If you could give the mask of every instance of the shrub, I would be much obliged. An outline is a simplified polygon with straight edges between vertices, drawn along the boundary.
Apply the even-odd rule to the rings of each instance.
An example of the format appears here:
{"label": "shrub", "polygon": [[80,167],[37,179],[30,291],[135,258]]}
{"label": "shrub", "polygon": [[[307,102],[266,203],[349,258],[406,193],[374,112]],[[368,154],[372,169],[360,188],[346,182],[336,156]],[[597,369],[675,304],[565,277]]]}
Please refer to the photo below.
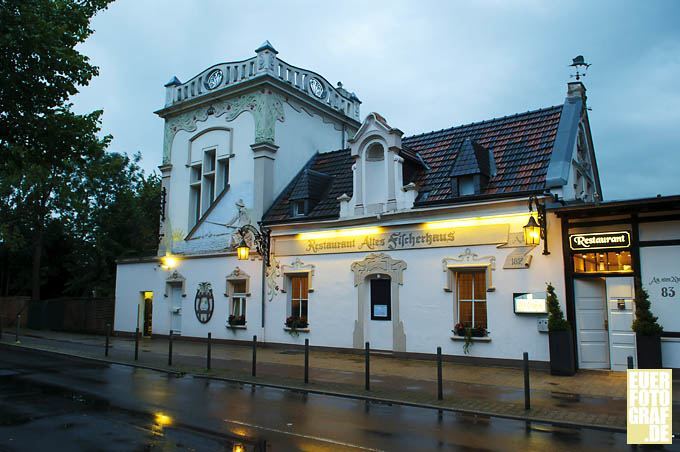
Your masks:
{"label": "shrub", "polygon": [[565,319],[562,311],[554,288],[551,283],[547,283],[547,301],[549,317],[548,320],[548,331],[567,331],[571,329],[569,322]]}
{"label": "shrub", "polygon": [[644,288],[640,287],[638,291],[637,290],[635,313],[635,320],[633,321],[632,328],[636,333],[645,336],[657,336],[662,333],[663,329],[657,322],[657,317],[653,315],[650,309],[650,303],[648,293]]}

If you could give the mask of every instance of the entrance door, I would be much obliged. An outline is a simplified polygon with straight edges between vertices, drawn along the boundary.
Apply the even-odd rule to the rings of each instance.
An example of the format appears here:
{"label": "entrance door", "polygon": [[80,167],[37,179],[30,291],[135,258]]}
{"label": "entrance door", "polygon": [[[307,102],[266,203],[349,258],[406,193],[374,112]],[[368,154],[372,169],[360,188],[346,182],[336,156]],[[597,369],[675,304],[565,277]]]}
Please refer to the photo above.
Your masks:
{"label": "entrance door", "polygon": [[153,303],[152,305],[153,297],[153,292],[144,292],[143,329],[143,334],[150,337],[152,333],[152,313]]}
{"label": "entrance door", "polygon": [[180,334],[181,332],[182,320],[181,322],[182,310],[182,289],[181,285],[175,284],[171,284],[171,301],[170,305],[171,315],[171,321],[170,323],[173,334]]}
{"label": "entrance door", "polygon": [[393,343],[391,294],[391,278],[382,276],[382,278],[373,278],[368,281],[370,288],[369,294],[370,298],[370,309],[368,322],[369,340],[372,349],[383,350],[393,350]]}
{"label": "entrance door", "polygon": [[606,292],[605,281],[600,278],[591,278],[583,279],[575,278],[574,283],[578,349],[579,367],[586,369],[608,369],[610,365],[609,353],[608,320],[606,305]]}
{"label": "entrance door", "polygon": [[611,365],[611,369],[623,371],[627,369],[627,360],[628,356],[632,356],[636,367],[637,366],[636,345],[636,339],[635,334],[632,329],[632,323],[634,319],[634,281],[633,277],[610,277],[606,279],[606,283],[609,312],[609,334]]}

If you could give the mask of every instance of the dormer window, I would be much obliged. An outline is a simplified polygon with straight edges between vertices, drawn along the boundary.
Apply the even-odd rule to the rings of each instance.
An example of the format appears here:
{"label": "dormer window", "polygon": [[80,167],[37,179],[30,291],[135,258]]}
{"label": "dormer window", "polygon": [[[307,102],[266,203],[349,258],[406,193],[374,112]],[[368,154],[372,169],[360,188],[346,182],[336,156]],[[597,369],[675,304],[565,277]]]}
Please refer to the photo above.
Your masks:
{"label": "dormer window", "polygon": [[303,200],[297,200],[292,202],[292,216],[296,217],[305,216],[306,212],[305,211],[305,201]]}
{"label": "dormer window", "polygon": [[451,178],[451,189],[454,197],[461,196],[479,195],[484,191],[495,166],[492,152],[485,148],[475,141],[467,138],[462,144],[453,163],[450,174]]}
{"label": "dormer window", "polygon": [[460,196],[473,195],[475,194],[474,176],[470,175],[466,176],[462,176],[458,178],[458,191]]}

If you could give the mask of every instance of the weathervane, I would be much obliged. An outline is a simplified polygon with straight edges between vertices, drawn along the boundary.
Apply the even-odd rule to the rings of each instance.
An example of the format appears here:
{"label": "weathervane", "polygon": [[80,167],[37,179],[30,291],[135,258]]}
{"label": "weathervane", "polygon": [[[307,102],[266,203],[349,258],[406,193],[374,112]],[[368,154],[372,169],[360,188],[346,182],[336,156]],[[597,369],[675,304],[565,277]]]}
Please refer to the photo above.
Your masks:
{"label": "weathervane", "polygon": [[573,74],[569,77],[575,78],[577,81],[586,76],[586,72],[588,68],[591,64],[586,63],[582,55],[579,55],[572,59],[572,63],[570,66],[575,68],[577,74]]}

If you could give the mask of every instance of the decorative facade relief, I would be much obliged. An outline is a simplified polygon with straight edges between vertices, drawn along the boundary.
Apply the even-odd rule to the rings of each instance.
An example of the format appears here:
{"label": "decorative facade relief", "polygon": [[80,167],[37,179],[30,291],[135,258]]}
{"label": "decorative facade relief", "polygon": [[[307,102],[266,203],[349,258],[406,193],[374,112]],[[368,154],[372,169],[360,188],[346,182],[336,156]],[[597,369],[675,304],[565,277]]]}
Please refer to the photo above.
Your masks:
{"label": "decorative facade relief", "polygon": [[164,297],[169,297],[170,293],[170,287],[174,284],[181,285],[181,289],[182,297],[186,297],[186,280],[176,269],[171,275],[166,278],[165,290]]}
{"label": "decorative facade relief", "polygon": [[[284,275],[291,274],[295,274],[306,273],[308,278],[308,292],[313,292],[312,278],[314,274],[315,265],[310,264],[306,264],[298,257],[289,265],[285,265],[281,266],[281,273]],[[281,287],[280,292],[285,293],[285,289]]]}
{"label": "decorative facade relief", "polygon": [[283,103],[283,99],[280,95],[269,90],[264,90],[253,93],[245,94],[235,98],[220,100],[212,104],[197,108],[166,119],[165,123],[163,157],[163,165],[171,162],[171,150],[174,137],[180,131],[195,132],[198,127],[197,122],[205,122],[211,114],[216,117],[225,116],[226,121],[232,121],[242,113],[247,111],[253,114],[255,125],[255,132],[254,143],[275,143],[275,127],[276,121],[284,122],[285,118]]}
{"label": "decorative facade relief", "polygon": [[194,306],[196,316],[200,323],[205,324],[209,322],[213,314],[214,308],[214,298],[211,283],[207,282],[200,282],[198,285]]}
{"label": "decorative facade relief", "polygon": [[466,269],[484,268],[486,271],[486,281],[487,291],[494,291],[495,289],[492,284],[492,273],[495,269],[497,259],[493,256],[484,256],[480,257],[469,248],[466,248],[464,252],[457,257],[453,258],[446,258],[442,259],[443,270],[446,274],[446,283],[444,290],[451,293],[454,289],[454,272]]}
{"label": "decorative facade relief", "polygon": [[230,282],[241,281],[245,281],[245,296],[251,296],[250,287],[250,275],[238,267],[236,267],[231,273],[226,276],[226,287],[225,296],[230,297],[232,294],[230,286]]}
{"label": "decorative facade relief", "polygon": [[267,301],[271,302],[276,295],[281,291],[279,285],[277,281],[281,276],[281,268],[280,263],[274,255],[270,255],[270,266],[266,267],[265,276],[266,287],[267,295]]}
{"label": "decorative facade relief", "polygon": [[352,262],[350,269],[354,274],[354,283],[357,288],[357,306],[358,310],[353,333],[353,348],[362,348],[370,325],[367,321],[370,305],[370,275],[387,275],[390,279],[391,304],[392,351],[406,351],[406,337],[403,323],[400,319],[399,285],[403,285],[403,273],[407,266],[406,261],[393,259],[389,255],[382,253],[373,253],[368,255],[361,261]]}
{"label": "decorative facade relief", "polygon": [[403,285],[403,272],[407,267],[406,261],[392,259],[389,255],[382,253],[371,253],[363,260],[352,263],[351,270],[354,274],[354,285],[357,286],[363,282],[367,276],[374,274],[384,274],[389,275],[391,279],[399,285]]}

